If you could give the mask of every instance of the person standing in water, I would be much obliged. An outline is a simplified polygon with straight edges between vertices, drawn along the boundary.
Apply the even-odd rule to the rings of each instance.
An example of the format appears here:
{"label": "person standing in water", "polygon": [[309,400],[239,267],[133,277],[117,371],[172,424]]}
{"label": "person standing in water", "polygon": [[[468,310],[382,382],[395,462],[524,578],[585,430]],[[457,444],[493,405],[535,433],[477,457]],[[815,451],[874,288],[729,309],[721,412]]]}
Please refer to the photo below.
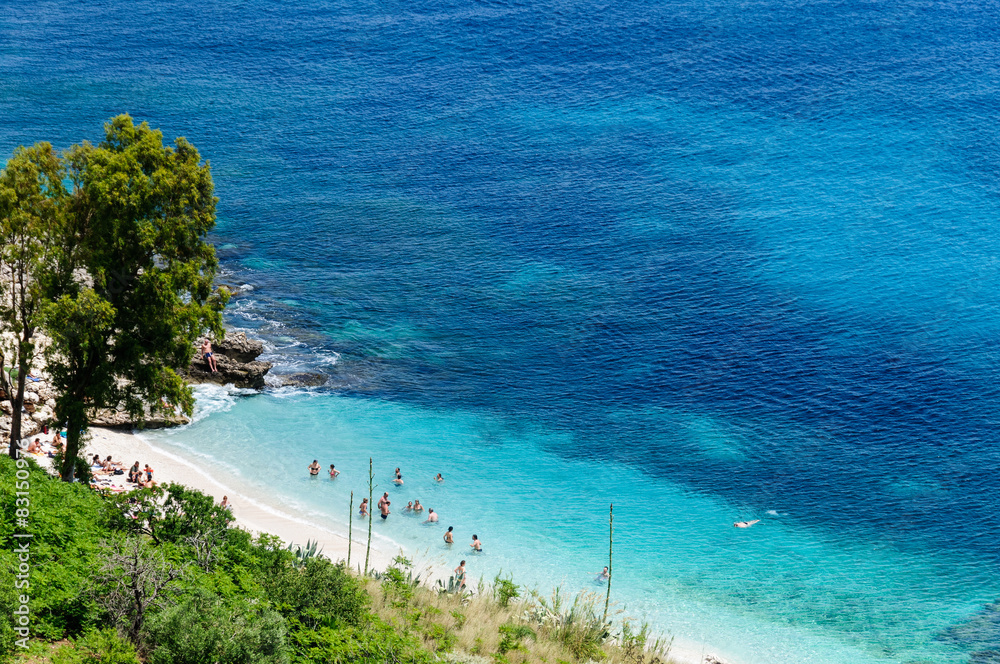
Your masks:
{"label": "person standing in water", "polygon": [[340,472],[335,469],[335,465],[331,463],[329,472],[330,478],[331,479],[336,479]]}
{"label": "person standing in water", "polygon": [[315,458],[308,468],[310,475],[314,477],[318,476],[320,472],[320,467],[317,460]]}
{"label": "person standing in water", "polygon": [[600,582],[607,581],[610,577],[609,570],[609,566],[604,566],[602,572],[597,576],[596,580]]}
{"label": "person standing in water", "polygon": [[476,534],[472,534],[472,541],[470,545],[474,552],[481,553],[482,551],[482,546],[481,542]]}
{"label": "person standing in water", "polygon": [[368,513],[368,499],[364,498],[360,505],[359,512],[359,516],[366,517]]}
{"label": "person standing in water", "polygon": [[449,545],[453,544],[453,527],[449,526],[446,532],[443,537],[445,543]]}
{"label": "person standing in water", "polygon": [[423,523],[427,524],[428,523],[436,523],[438,520],[438,516],[431,507],[428,511],[428,517]]}
{"label": "person standing in water", "polygon": [[380,503],[380,517],[385,521],[390,513],[389,507],[391,503],[386,499]]}

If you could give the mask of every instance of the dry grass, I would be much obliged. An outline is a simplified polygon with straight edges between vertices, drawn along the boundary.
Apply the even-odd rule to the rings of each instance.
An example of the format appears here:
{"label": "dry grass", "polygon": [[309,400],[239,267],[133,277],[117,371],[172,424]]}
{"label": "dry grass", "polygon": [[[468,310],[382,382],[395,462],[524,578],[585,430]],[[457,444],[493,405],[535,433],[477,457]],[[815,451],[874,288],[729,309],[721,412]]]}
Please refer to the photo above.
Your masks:
{"label": "dry grass", "polygon": [[[548,599],[518,588],[508,579],[495,579],[493,584],[482,584],[472,592],[450,593],[413,582],[406,564],[398,564],[378,579],[368,581],[374,609],[384,620],[422,636],[428,649],[438,652],[447,661],[474,664],[570,663],[596,661],[612,664],[669,664],[670,642],[651,642],[645,626],[639,627],[617,610],[609,626],[602,622],[604,596],[583,592],[568,600],[557,590]],[[511,589],[524,596],[511,597]]]}

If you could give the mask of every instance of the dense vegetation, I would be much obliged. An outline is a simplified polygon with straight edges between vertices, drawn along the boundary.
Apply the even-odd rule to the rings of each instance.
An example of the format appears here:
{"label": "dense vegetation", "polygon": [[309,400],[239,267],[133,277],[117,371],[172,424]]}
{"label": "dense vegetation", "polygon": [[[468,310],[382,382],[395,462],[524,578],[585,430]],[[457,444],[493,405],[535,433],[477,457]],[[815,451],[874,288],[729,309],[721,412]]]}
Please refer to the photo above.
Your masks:
{"label": "dense vegetation", "polygon": [[[548,600],[526,593],[509,579],[497,578],[474,595],[438,584],[434,588],[415,580],[408,561],[400,558],[387,571],[364,578],[325,558],[291,551],[273,536],[256,537],[232,525],[230,513],[201,493],[176,485],[113,496],[96,493],[80,483],[61,483],[27,461],[31,516],[27,529],[15,522],[15,460],[0,457],[0,499],[2,506],[0,568],[0,659],[5,662],[18,655],[52,663],[151,664],[296,664],[302,662],[488,662],[492,663],[589,661],[650,662],[664,654],[647,650],[645,631],[632,634],[627,623],[613,636],[600,619],[600,602],[583,595],[565,604],[557,595]],[[30,593],[32,645],[26,653],[17,644],[12,618],[17,592]],[[30,589],[15,591],[15,532],[30,532]]]}

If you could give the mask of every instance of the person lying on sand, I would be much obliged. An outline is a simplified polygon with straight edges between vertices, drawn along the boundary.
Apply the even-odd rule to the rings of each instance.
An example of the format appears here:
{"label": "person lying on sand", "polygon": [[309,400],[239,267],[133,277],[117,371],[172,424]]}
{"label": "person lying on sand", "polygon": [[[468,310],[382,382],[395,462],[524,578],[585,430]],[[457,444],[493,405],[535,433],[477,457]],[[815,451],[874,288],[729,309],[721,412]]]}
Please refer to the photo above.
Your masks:
{"label": "person lying on sand", "polygon": [[472,534],[472,542],[469,546],[476,552],[482,552],[482,545],[476,534]]}
{"label": "person lying on sand", "polygon": [[732,526],[739,528],[748,528],[760,521],[759,519],[754,519],[756,520],[736,522]]}
{"label": "person lying on sand", "polygon": [[433,509],[428,509],[428,518],[422,523],[434,523],[438,522],[438,516]]}
{"label": "person lying on sand", "polygon": [[309,472],[311,476],[318,476],[320,472],[320,467],[318,463],[318,460],[314,459],[314,461],[308,467]]}
{"label": "person lying on sand", "polygon": [[443,537],[445,543],[449,545],[453,544],[453,527],[449,526],[447,531]]}

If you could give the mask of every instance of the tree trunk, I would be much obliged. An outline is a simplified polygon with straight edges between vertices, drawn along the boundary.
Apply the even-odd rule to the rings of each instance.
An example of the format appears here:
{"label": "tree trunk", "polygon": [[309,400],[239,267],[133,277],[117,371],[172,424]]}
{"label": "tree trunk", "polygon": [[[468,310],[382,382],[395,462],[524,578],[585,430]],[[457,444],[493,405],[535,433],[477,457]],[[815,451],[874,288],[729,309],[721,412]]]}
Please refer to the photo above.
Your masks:
{"label": "tree trunk", "polygon": [[22,361],[18,365],[17,391],[14,396],[10,401],[12,407],[10,437],[9,455],[13,458],[17,458],[19,443],[20,443],[22,426],[22,410],[24,402],[24,397],[25,387],[28,370],[27,363]]}
{"label": "tree trunk", "polygon": [[63,481],[68,482],[73,482],[75,475],[75,466],[80,450],[80,444],[82,436],[81,430],[85,423],[85,419],[82,412],[74,412],[69,415],[67,426],[67,431],[65,451],[61,476]]}

